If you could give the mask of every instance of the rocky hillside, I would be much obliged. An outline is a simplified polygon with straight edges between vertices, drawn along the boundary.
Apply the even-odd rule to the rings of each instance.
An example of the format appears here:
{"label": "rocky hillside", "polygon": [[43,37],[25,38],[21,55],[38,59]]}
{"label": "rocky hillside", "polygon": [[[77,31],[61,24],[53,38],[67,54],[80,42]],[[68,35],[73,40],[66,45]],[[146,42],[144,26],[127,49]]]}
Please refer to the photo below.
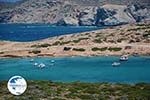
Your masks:
{"label": "rocky hillside", "polygon": [[3,23],[47,23],[61,25],[84,25],[88,26],[93,25],[97,26],[106,25],[117,25],[127,23],[132,23],[150,20],[150,10],[149,6],[150,4],[148,0],[135,0],[129,0],[131,1],[125,0],[60,0],[32,0],[25,0],[24,2],[17,6],[11,9],[1,9],[0,12],[0,22]]}

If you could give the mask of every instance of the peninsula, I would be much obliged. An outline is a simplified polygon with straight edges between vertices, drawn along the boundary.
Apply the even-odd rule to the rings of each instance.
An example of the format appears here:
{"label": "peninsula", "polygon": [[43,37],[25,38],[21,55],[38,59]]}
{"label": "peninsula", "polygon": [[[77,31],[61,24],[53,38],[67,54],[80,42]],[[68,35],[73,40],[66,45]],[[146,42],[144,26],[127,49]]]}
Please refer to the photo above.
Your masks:
{"label": "peninsula", "polygon": [[16,42],[4,41],[0,41],[0,57],[26,57],[47,56],[55,57],[68,56],[89,56],[110,55],[125,55],[123,54],[132,55],[150,55],[150,23],[148,22],[146,23],[128,24],[126,25],[110,27],[103,29],[87,32],[80,33],[60,36],[52,37],[42,40],[30,42]]}

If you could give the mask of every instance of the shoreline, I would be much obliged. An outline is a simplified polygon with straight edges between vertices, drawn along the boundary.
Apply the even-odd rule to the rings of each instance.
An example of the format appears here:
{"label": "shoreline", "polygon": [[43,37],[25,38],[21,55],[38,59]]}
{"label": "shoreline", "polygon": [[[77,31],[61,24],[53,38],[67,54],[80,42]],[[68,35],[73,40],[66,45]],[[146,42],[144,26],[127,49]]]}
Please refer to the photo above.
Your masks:
{"label": "shoreline", "polygon": [[[66,56],[23,56],[9,55],[3,55],[5,56],[0,56],[0,59],[7,58],[22,58],[20,59],[27,58],[66,58],[79,57],[90,57],[88,58],[93,57],[114,57],[112,56],[117,57],[123,56],[121,55],[80,55],[68,56],[70,55]],[[142,54],[140,55],[136,55],[132,54],[127,56],[132,57],[150,57],[150,55],[149,54],[145,55],[147,54],[143,55]]]}
{"label": "shoreline", "polygon": [[[143,81],[139,82],[132,82],[134,83],[128,82],[107,82],[109,81],[105,82],[107,81],[102,82],[104,81],[97,82],[93,82],[79,81],[69,81],[71,82],[65,81],[60,81],[46,80],[37,80],[31,79],[33,80],[29,79],[30,80],[26,79],[27,82],[35,82],[33,81],[37,82],[35,81],[40,82],[40,81],[43,82],[47,82],[56,83],[60,83],[64,84],[67,83],[65,84],[76,83],[81,83],[86,84],[84,83],[93,84],[119,84],[130,85],[143,84],[149,84],[150,86],[150,82],[141,82]],[[0,84],[2,82],[8,82],[8,80],[0,80]]]}

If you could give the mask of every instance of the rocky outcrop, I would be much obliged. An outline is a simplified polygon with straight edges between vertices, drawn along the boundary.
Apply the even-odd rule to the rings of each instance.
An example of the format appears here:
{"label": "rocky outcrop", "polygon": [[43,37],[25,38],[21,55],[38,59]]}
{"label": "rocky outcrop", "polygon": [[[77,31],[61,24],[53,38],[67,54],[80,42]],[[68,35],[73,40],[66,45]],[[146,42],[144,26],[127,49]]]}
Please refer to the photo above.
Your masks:
{"label": "rocky outcrop", "polygon": [[127,10],[128,7],[125,5],[113,5],[107,4],[109,5],[104,5],[103,8],[107,11],[104,13],[108,14],[108,17],[103,19],[104,26],[105,25],[116,25],[124,23],[130,23],[128,22],[133,23],[137,21],[133,18],[133,17]]}
{"label": "rocky outcrop", "polygon": [[72,26],[77,26],[79,22],[78,19],[75,19],[71,17],[66,17],[64,18],[63,18],[56,23],[56,25],[60,25],[67,26],[67,25]]}
{"label": "rocky outcrop", "polygon": [[43,0],[28,0],[13,9],[10,10],[6,9],[0,11],[0,23],[47,23],[59,25],[70,25],[93,26],[113,25],[117,25],[127,23],[132,23],[150,20],[150,8],[144,5],[138,4],[128,4],[124,3],[124,5],[119,5],[119,3],[113,4],[107,4],[103,5],[103,3],[99,3],[99,1],[92,1],[88,0],[85,2],[90,2],[83,5],[83,0],[75,0],[77,1],[71,0]]}
{"label": "rocky outcrop", "polygon": [[143,6],[139,5],[133,5],[129,6],[127,10],[128,10],[128,11],[134,18],[137,22],[150,20],[150,9],[147,8]]}
{"label": "rocky outcrop", "polygon": [[90,8],[86,8],[84,11],[80,12],[79,17],[79,25],[84,25],[88,26],[91,25],[95,25],[96,21],[96,18],[95,18],[97,14],[97,6],[96,8],[94,7],[88,7]]}

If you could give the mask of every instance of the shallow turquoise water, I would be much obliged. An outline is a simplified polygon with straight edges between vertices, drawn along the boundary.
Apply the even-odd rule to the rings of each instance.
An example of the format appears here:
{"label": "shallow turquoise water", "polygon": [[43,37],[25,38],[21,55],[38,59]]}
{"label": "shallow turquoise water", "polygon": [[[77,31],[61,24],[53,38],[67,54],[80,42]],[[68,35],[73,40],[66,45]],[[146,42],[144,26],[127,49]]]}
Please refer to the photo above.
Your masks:
{"label": "shallow turquoise water", "polygon": [[[66,82],[76,81],[89,82],[113,82],[130,83],[145,82],[150,83],[150,57],[129,57],[129,61],[125,62],[121,62],[121,63],[120,67],[112,67],[112,65],[111,65],[114,61],[118,61],[119,57],[112,56],[106,57],[100,56],[102,57],[72,57],[52,58],[45,58],[47,57],[41,58],[34,58],[34,62],[29,61],[32,59],[30,58],[10,58],[0,59],[0,80],[8,80],[11,76],[16,75],[20,75],[24,77],[25,79],[30,80],[48,80]],[[47,66],[43,69],[38,68],[33,65],[33,62],[43,63]],[[55,60],[55,61],[54,65],[52,65],[51,60]]]}

